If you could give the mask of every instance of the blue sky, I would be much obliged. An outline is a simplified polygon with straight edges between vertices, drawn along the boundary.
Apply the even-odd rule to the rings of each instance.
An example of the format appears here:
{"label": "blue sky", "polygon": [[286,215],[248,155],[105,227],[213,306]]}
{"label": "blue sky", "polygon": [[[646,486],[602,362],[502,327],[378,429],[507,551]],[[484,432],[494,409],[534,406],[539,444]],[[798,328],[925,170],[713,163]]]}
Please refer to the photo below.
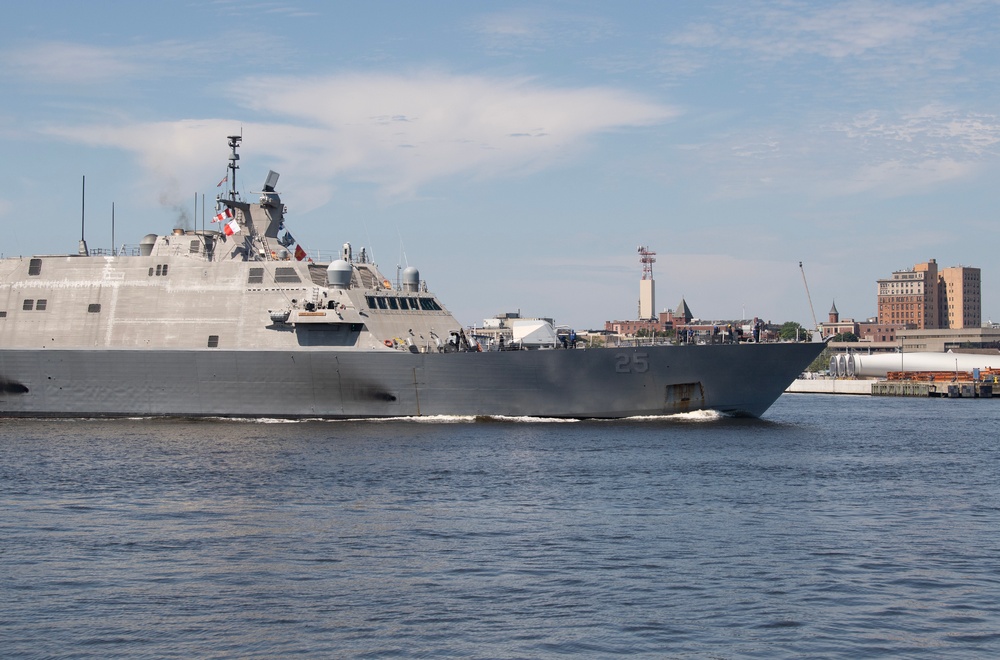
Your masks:
{"label": "blue sky", "polygon": [[385,273],[413,264],[463,324],[506,311],[554,317],[557,323],[587,328],[637,316],[640,244],[655,250],[656,307],[673,309],[683,296],[695,314],[706,319],[749,317],[813,323],[798,263],[803,261],[816,314],[822,322],[834,299],[843,318],[875,315],[876,279],[934,257],[941,266],[966,265],[983,269],[983,320],[1000,321],[1000,265],[996,264],[1000,133],[1000,5],[997,1],[899,2],[433,2],[39,2],[9,3],[5,10],[0,103],[0,250],[5,256],[73,252],[79,239],[81,176],[87,175],[87,237],[90,247],[111,246],[111,207],[115,206],[115,243],[137,244],[141,236],[195,223],[195,196],[207,195],[209,213],[227,162],[226,135],[243,132],[240,189],[257,192],[269,168],[277,171],[292,233],[310,253],[337,251],[345,241],[370,250]]}

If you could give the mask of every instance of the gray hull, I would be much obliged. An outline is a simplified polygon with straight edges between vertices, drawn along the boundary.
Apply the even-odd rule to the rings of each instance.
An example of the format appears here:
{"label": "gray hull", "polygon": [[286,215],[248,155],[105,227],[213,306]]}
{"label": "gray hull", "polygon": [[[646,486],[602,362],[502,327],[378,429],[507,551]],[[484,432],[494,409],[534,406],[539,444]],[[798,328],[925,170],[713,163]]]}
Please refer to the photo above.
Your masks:
{"label": "gray hull", "polygon": [[669,414],[707,409],[748,416],[761,416],[791,382],[819,353],[823,345],[790,343],[494,352],[414,353],[391,351],[202,350],[93,349],[89,350],[0,350],[0,416],[144,416],[148,415],[306,418],[351,418],[449,415],[608,418]]}

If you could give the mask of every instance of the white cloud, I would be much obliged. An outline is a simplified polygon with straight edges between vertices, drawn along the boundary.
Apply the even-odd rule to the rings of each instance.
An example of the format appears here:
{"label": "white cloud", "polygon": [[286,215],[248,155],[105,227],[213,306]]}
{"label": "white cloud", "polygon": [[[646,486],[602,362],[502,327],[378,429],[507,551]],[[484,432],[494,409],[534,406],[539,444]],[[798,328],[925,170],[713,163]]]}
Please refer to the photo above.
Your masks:
{"label": "white cloud", "polygon": [[539,51],[560,49],[566,46],[577,46],[582,43],[591,43],[607,37],[611,31],[609,23],[605,20],[579,14],[574,14],[536,7],[511,10],[482,15],[469,22],[471,30],[481,38],[489,50],[501,52],[508,52],[514,50]]}
{"label": "white cloud", "polygon": [[276,169],[298,181],[297,203],[312,209],[328,200],[331,181],[339,177],[375,184],[390,196],[413,196],[421,186],[452,176],[485,178],[525,173],[562,162],[583,150],[588,139],[602,132],[649,125],[669,120],[677,114],[673,109],[618,90],[603,88],[550,89],[530,80],[424,74],[409,77],[379,74],[310,78],[255,79],[233,86],[229,93],[256,115],[274,118],[270,121],[207,119],[144,123],[50,127],[46,132],[94,146],[111,146],[134,152],[153,181],[168,182],[181,175],[176,190],[204,189],[205,182],[221,176],[226,150],[224,136],[243,130],[246,152],[267,157]]}
{"label": "white cloud", "polygon": [[785,2],[750,3],[729,7],[726,13],[712,22],[695,22],[668,38],[668,43],[676,46],[751,51],[766,59],[790,58],[805,55],[816,55],[836,59],[861,56],[872,51],[890,48],[926,48],[926,43],[940,23],[960,13],[961,9],[952,5],[929,6],[856,0],[849,2],[832,3]]}
{"label": "white cloud", "polygon": [[487,177],[532,170],[572,156],[590,136],[606,131],[660,123],[677,115],[674,109],[610,88],[559,89],[543,86],[531,80],[425,73],[408,76],[380,74],[339,76],[313,79],[257,79],[232,89],[240,102],[257,112],[288,118],[297,125],[310,126],[319,132],[329,174],[345,172],[358,179],[376,183],[392,194],[408,194],[429,181],[461,173]]}
{"label": "white cloud", "polygon": [[75,94],[88,85],[127,84],[139,79],[146,80],[176,77],[210,77],[218,74],[217,70],[205,69],[201,65],[219,58],[220,42],[251,42],[258,46],[256,50],[241,54],[240,61],[248,66],[261,61],[270,62],[285,57],[287,50],[278,39],[267,34],[231,31],[214,39],[191,40],[169,39],[111,46],[99,46],[79,42],[41,41],[11,45],[0,52],[6,65],[0,73],[0,77],[20,80],[47,90],[57,86],[70,86]]}
{"label": "white cloud", "polygon": [[138,74],[142,67],[133,59],[123,56],[122,49],[93,46],[79,43],[41,42],[19,49],[9,50],[5,54],[9,74],[16,74],[25,79],[63,84],[83,85],[113,81]]}

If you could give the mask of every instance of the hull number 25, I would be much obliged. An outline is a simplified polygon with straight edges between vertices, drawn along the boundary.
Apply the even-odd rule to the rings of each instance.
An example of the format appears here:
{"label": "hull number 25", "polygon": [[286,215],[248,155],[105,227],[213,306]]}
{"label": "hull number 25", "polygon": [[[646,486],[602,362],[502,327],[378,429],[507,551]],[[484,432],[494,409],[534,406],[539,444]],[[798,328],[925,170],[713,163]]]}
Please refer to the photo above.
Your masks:
{"label": "hull number 25", "polygon": [[647,371],[649,367],[648,360],[648,354],[643,352],[628,353],[615,353],[615,369],[616,373],[643,373]]}

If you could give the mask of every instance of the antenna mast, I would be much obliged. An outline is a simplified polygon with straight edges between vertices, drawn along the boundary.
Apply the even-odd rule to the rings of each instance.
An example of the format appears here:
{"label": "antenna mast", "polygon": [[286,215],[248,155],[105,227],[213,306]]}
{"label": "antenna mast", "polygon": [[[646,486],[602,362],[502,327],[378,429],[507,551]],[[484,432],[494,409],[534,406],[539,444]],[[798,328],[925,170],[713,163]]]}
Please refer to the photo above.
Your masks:
{"label": "antenna mast", "polygon": [[653,278],[652,264],[656,261],[655,257],[656,253],[643,246],[638,246],[638,252],[640,255],[640,260],[643,269],[642,274],[642,280],[652,280]]}
{"label": "antenna mast", "polygon": [[241,135],[228,136],[228,142],[231,149],[231,154],[229,158],[229,164],[228,168],[231,176],[230,197],[230,201],[236,201],[238,196],[236,184],[236,170],[239,169],[237,162],[240,158],[237,149],[242,139]]}
{"label": "antenna mast", "polygon": [[89,252],[87,246],[85,238],[85,190],[86,186],[85,181],[86,177],[83,174],[82,181],[81,208],[81,237],[78,248],[78,254],[82,256],[89,256]]}

